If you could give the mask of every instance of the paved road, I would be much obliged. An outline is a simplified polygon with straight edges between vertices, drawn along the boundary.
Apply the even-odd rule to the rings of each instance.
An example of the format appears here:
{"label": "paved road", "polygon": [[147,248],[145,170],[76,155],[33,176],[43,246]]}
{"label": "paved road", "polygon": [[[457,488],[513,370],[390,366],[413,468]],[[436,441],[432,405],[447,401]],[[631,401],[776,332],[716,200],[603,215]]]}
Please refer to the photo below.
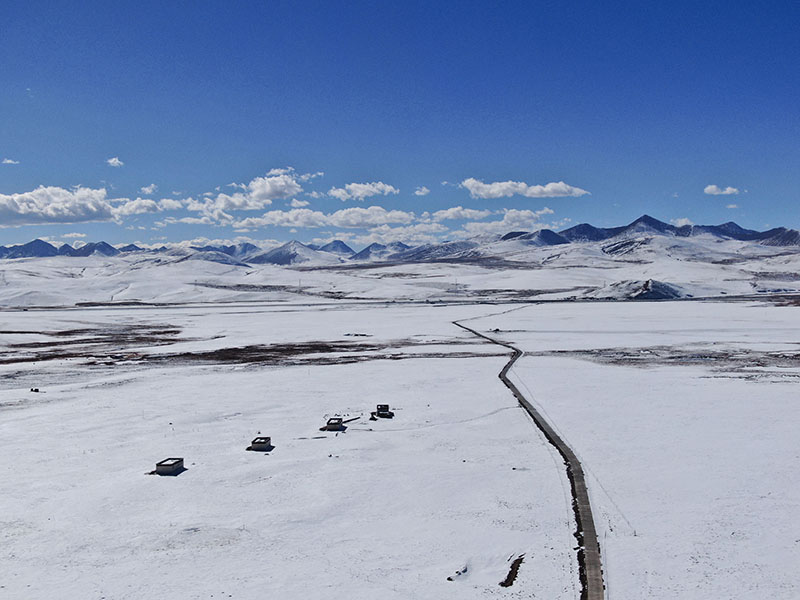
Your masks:
{"label": "paved road", "polygon": [[604,588],[601,555],[584,475],[580,462],[572,450],[561,438],[541,414],[508,378],[507,374],[515,362],[522,356],[523,352],[510,344],[497,340],[457,322],[452,322],[457,326],[492,343],[503,346],[513,351],[513,355],[498,376],[511,391],[549,441],[563,457],[571,487],[573,508],[577,526],[575,536],[578,541],[578,560],[581,585],[581,600],[604,600]]}

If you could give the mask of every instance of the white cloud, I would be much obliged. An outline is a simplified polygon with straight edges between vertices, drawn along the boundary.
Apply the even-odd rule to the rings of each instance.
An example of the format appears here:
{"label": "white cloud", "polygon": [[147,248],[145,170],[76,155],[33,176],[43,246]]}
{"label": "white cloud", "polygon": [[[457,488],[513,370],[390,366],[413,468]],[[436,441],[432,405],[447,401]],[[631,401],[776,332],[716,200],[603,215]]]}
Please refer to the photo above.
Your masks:
{"label": "white cloud", "polygon": [[400,190],[390,185],[382,182],[371,182],[369,183],[352,183],[348,184],[343,188],[336,188],[334,187],[329,190],[328,195],[343,201],[352,199],[362,201],[366,198],[381,195],[398,194]]}
{"label": "white cloud", "polygon": [[41,186],[32,191],[8,195],[0,194],[0,227],[4,227],[37,224],[76,223],[99,221],[108,221],[114,218],[112,205],[106,198],[107,192],[104,188],[96,189],[77,187],[70,190],[58,187],[49,187]]}
{"label": "white cloud", "polygon": [[9,158],[3,158],[2,163],[2,164],[9,165],[16,165],[20,164],[20,162]]}
{"label": "white cloud", "polygon": [[313,238],[310,243],[321,246],[336,240],[340,240],[347,243],[353,240],[356,236],[356,234],[352,232],[322,232],[320,236]]}
{"label": "white cloud", "polygon": [[688,226],[690,225],[694,225],[694,222],[689,219],[685,217],[683,218],[671,219],[671,223],[678,227]]}
{"label": "white cloud", "polygon": [[729,187],[721,188],[716,185],[709,185],[704,188],[704,193],[708,195],[735,195],[739,194],[739,190],[736,188],[728,186]]}
{"label": "white cloud", "polygon": [[727,207],[725,208],[730,209],[737,209],[740,207],[736,204],[729,204],[725,206]]}
{"label": "white cloud", "polygon": [[120,167],[124,165],[124,162],[119,159],[118,157],[112,157],[108,159],[107,158],[106,162],[109,166],[116,167]]}
{"label": "white cloud", "polygon": [[114,216],[118,221],[121,217],[142,214],[159,212],[159,207],[157,203],[150,199],[137,198],[134,200],[127,200],[111,209]]}
{"label": "white cloud", "polygon": [[67,233],[62,235],[61,237],[68,239],[79,238],[83,238],[87,237],[87,234],[83,233],[74,232],[72,233]]}
{"label": "white cloud", "polygon": [[251,217],[233,222],[234,227],[245,228],[254,228],[266,226],[272,226],[302,228],[315,228],[328,226],[342,228],[367,228],[384,224],[411,224],[415,219],[414,213],[397,210],[387,210],[379,206],[371,206],[366,208],[357,207],[339,210],[329,214],[305,208],[299,208],[288,210],[275,210],[266,212],[260,217]]}
{"label": "white cloud", "polygon": [[187,210],[203,213],[204,217],[221,224],[231,224],[235,218],[229,212],[237,210],[261,210],[272,204],[274,199],[287,199],[300,193],[304,190],[297,180],[303,175],[298,176],[292,167],[277,169],[272,169],[263,177],[256,177],[247,184],[232,183],[228,185],[239,190],[231,194],[220,193],[213,197],[208,197],[202,201],[192,200],[187,203]]}
{"label": "white cloud", "polygon": [[105,188],[93,189],[80,186],[70,189],[41,186],[30,192],[7,195],[0,194],[0,227],[42,224],[78,223],[114,220],[120,222],[123,217],[147,213],[152,213],[181,208],[183,203],[170,199],[157,202],[149,199],[137,198],[133,200],[126,198],[109,199]]}
{"label": "white cloud", "polygon": [[286,199],[296,195],[303,191],[296,178],[293,173],[284,173],[275,175],[263,177],[256,177],[248,184],[247,188],[251,197],[257,201],[261,201],[279,199]]}
{"label": "white cloud", "polygon": [[420,186],[418,187],[417,187],[414,193],[417,196],[424,196],[429,194],[430,193],[430,189],[425,186]]}
{"label": "white cloud", "polygon": [[149,184],[151,185],[144,186],[140,188],[140,192],[143,194],[148,195],[152,195],[158,188],[158,186],[154,183]]}
{"label": "white cloud", "polygon": [[486,183],[474,178],[469,178],[462,181],[460,186],[468,190],[473,198],[490,199],[519,195],[531,198],[560,197],[577,197],[589,194],[586,190],[569,185],[562,181],[548,183],[544,185],[529,185],[523,182],[510,181]]}
{"label": "white cloud", "polygon": [[[241,243],[251,243],[263,249],[279,246],[282,242],[272,239],[255,239],[245,236],[238,236],[232,239],[213,239],[201,236],[191,239],[172,242],[166,241],[166,237],[150,238],[158,241],[155,243],[150,243],[142,241],[135,241],[134,244],[142,248],[148,249],[159,248],[163,246],[170,248],[185,248],[193,246],[197,247],[208,246],[226,246],[235,245]],[[117,244],[120,247],[127,244]]]}
{"label": "white cloud", "polygon": [[473,222],[465,223],[463,227],[464,232],[469,235],[485,234],[489,233],[496,234],[503,234],[515,230],[534,231],[545,228],[544,224],[540,223],[540,218],[545,215],[553,214],[552,210],[546,207],[537,211],[514,209],[504,209],[503,214],[503,219],[486,222]]}
{"label": "white cloud", "polygon": [[233,226],[239,228],[255,228],[267,226],[292,227],[298,227],[302,228],[307,227],[322,227],[328,224],[327,217],[324,213],[305,208],[299,208],[286,211],[280,210],[269,211],[265,213],[260,217],[251,217],[233,222]]}
{"label": "white cloud", "polygon": [[399,210],[387,210],[379,206],[371,206],[366,208],[357,207],[340,210],[328,215],[329,222],[331,226],[346,228],[364,228],[372,226],[391,223],[402,224],[410,224],[415,220],[415,216],[413,212],[407,212]]}
{"label": "white cloud", "polygon": [[310,202],[303,200],[296,199],[292,199],[290,203],[288,204],[293,208],[302,208],[307,206],[311,203]]}
{"label": "white cloud", "polygon": [[435,222],[446,220],[479,220],[491,215],[493,211],[485,210],[467,209],[459,206],[449,208],[437,211],[432,214],[432,218]]}
{"label": "white cloud", "polygon": [[316,178],[323,177],[325,172],[319,171],[314,173],[309,173],[303,174],[298,176],[298,179],[303,182],[306,182]]}
{"label": "white cloud", "polygon": [[413,245],[429,243],[434,243],[438,241],[438,236],[449,231],[446,227],[438,223],[420,223],[407,226],[390,227],[389,225],[383,225],[372,228],[365,234],[353,238],[353,241],[358,244],[368,245],[372,243],[377,243],[386,244],[399,241]]}
{"label": "white cloud", "polygon": [[[181,209],[185,204],[179,200],[168,198],[163,198],[157,202],[159,211],[176,210]],[[186,200],[190,201],[191,199]]]}
{"label": "white cloud", "polygon": [[[267,173],[266,177],[273,177],[283,175],[288,175],[297,180],[303,182],[307,182],[316,178],[324,176],[324,172],[320,171],[313,173],[309,173],[299,174],[294,167],[288,166],[290,167],[276,168],[271,169]],[[229,184],[235,186],[238,184]]]}

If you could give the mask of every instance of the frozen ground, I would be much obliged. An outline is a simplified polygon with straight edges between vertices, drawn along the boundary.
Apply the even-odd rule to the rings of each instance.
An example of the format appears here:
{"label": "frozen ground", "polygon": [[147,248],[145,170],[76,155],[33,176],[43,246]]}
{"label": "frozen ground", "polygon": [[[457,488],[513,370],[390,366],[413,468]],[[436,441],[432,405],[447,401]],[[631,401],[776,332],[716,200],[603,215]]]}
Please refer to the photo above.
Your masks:
{"label": "frozen ground", "polygon": [[[224,306],[10,311],[0,314],[0,439],[4,440],[0,469],[0,596],[11,598],[434,598],[526,597],[578,598],[570,491],[560,461],[496,376],[507,357],[449,322],[485,313],[485,307],[343,306],[338,308]],[[147,475],[156,462],[169,456],[183,456],[188,470],[177,477]],[[355,419],[343,433],[319,432],[327,417],[336,414]],[[244,450],[258,433],[271,436],[275,449],[267,455]],[[369,411],[384,401],[397,412],[393,420],[368,421]],[[515,558],[525,555],[513,586],[500,588]]]}
{"label": "frozen ground", "polygon": [[800,436],[796,435],[800,412],[796,389],[800,375],[800,308],[763,303],[663,302],[539,305],[469,322],[495,337],[510,342],[527,352],[509,374],[542,410],[580,457],[586,472],[603,552],[608,598],[754,598],[789,599],[800,597],[800,529],[796,517],[800,508]]}
{"label": "frozen ground", "polygon": [[[272,290],[269,303],[8,310],[0,312],[0,479],[0,594],[13,598],[382,598],[579,597],[569,490],[562,462],[497,378],[508,353],[450,324],[457,319],[527,351],[510,373],[583,461],[601,541],[608,598],[796,598],[800,593],[800,530],[794,518],[800,506],[797,382],[800,375],[800,306],[749,302],[602,302],[499,306],[426,304],[432,282],[452,276],[451,265],[430,265],[346,274],[307,272],[319,292],[347,281],[374,286],[375,298],[416,288],[418,304],[347,301],[284,289]],[[175,264],[126,281],[156,301],[231,300],[229,287],[169,286],[164,273],[186,278],[191,271]],[[115,277],[110,268],[85,294],[79,280],[53,296],[62,306],[96,295]],[[188,470],[175,478],[145,475],[167,456],[184,456]],[[355,419],[344,433],[321,433],[318,428],[333,414]],[[276,447],[268,456],[244,450],[258,433],[272,437]],[[393,421],[369,421],[369,412],[385,401],[398,413]],[[525,555],[513,586],[500,587],[516,558]],[[530,271],[503,275],[523,287]],[[459,267],[462,276],[473,268],[474,286],[481,285],[479,267]],[[286,286],[297,271],[282,270]],[[224,279],[230,266],[214,265]],[[30,288],[37,304],[43,291]]]}

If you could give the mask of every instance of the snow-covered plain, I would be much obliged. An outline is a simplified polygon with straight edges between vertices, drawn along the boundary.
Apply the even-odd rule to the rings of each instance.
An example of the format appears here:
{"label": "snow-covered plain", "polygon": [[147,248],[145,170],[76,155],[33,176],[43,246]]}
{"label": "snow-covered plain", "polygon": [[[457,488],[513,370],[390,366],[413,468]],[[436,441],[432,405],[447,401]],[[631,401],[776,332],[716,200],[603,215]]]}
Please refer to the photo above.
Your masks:
{"label": "snow-covered plain", "polygon": [[581,459],[587,478],[603,553],[607,598],[755,598],[788,599],[800,597],[800,526],[796,518],[800,507],[800,488],[797,384],[800,377],[800,307],[766,303],[662,302],[536,305],[469,323],[526,351],[509,375],[546,415]]}
{"label": "snow-covered plain", "polygon": [[[701,237],[627,238],[612,250],[594,243],[535,248],[512,240],[473,261],[348,265],[303,268],[219,263],[188,253],[4,260],[0,273],[0,474],[0,591],[12,598],[256,598],[362,598],[579,597],[572,507],[563,463],[497,377],[509,353],[451,324],[457,319],[527,351],[510,374],[583,461],[602,548],[608,598],[797,598],[800,594],[800,531],[794,519],[799,507],[797,408],[800,256],[796,250]],[[718,297],[716,302],[519,302],[627,298],[652,280],[685,297]],[[185,456],[188,470],[174,479],[144,475],[166,456]],[[339,434],[318,431],[329,415],[359,418]],[[272,436],[276,447],[268,456],[244,450],[258,434]],[[393,421],[368,421],[377,403],[390,403],[398,415]],[[500,587],[514,558],[525,555],[514,586]]]}
{"label": "snow-covered plain", "polygon": [[[0,395],[2,454],[0,596],[12,598],[438,598],[521,597],[576,598],[579,592],[569,488],[560,460],[496,376],[507,354],[450,324],[486,311],[475,307],[400,306],[320,308],[224,305],[203,307],[113,308],[1,312]],[[176,478],[147,475],[157,460],[182,456],[188,469]],[[342,433],[319,431],[327,416],[359,417]],[[267,455],[245,450],[258,433],[271,436],[275,449]],[[397,412],[393,420],[369,421],[369,412],[385,401]],[[500,588],[514,558],[525,554],[515,585]],[[327,349],[291,345],[317,341],[329,343]]]}

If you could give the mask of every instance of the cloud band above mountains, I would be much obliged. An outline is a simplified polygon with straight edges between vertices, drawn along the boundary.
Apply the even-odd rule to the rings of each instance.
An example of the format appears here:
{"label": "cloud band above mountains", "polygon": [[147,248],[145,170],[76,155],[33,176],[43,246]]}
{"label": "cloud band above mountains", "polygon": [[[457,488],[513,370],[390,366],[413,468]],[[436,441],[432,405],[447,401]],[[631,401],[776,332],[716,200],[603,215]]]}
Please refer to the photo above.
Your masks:
{"label": "cloud band above mountains", "polygon": [[509,181],[486,183],[474,178],[468,178],[461,182],[460,187],[467,189],[472,198],[493,199],[508,197],[517,195],[531,198],[578,197],[589,194],[588,191],[568,184],[563,181],[548,183],[544,185],[529,185],[525,182]]}
{"label": "cloud band above mountains", "polygon": [[[536,210],[455,206],[440,208],[423,197],[432,193],[425,185],[412,188],[408,193],[415,203],[403,209],[380,206],[359,206],[330,211],[311,206],[311,201],[330,204],[331,199],[363,201],[370,198],[395,196],[401,193],[399,188],[381,181],[350,183],[323,191],[312,183],[322,172],[302,173],[290,166],[271,170],[245,183],[232,183],[192,197],[172,191],[173,197],[151,198],[160,188],[156,183],[140,184],[134,189],[145,196],[109,198],[110,184],[97,188],[78,186],[71,188],[41,186],[29,192],[0,195],[0,227],[8,227],[109,222],[141,230],[160,230],[173,225],[188,225],[233,228],[237,233],[267,228],[314,229],[325,235],[333,231],[346,232],[363,240],[382,241],[409,239],[419,242],[434,241],[445,236],[453,239],[479,233],[491,233],[510,228],[536,229],[548,226],[540,218],[553,212],[548,208]],[[465,179],[461,185],[474,198],[497,198],[519,195],[528,197],[581,196],[589,192],[560,182],[539,186],[531,186],[521,182],[484,183],[475,179]],[[283,207],[271,209],[276,202]]]}

